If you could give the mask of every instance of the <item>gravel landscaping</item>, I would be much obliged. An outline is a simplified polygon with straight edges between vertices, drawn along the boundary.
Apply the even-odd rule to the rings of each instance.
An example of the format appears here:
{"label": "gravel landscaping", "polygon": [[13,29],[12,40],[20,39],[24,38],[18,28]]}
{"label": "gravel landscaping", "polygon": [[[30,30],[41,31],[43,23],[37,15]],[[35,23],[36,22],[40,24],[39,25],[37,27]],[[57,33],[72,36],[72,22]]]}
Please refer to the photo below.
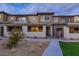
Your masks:
{"label": "gravel landscaping", "polygon": [[7,41],[8,40],[0,40],[0,56],[41,56],[43,52],[48,45],[48,41],[33,41],[23,40],[18,43],[17,47],[15,47],[11,49],[7,49],[5,45],[6,45]]}

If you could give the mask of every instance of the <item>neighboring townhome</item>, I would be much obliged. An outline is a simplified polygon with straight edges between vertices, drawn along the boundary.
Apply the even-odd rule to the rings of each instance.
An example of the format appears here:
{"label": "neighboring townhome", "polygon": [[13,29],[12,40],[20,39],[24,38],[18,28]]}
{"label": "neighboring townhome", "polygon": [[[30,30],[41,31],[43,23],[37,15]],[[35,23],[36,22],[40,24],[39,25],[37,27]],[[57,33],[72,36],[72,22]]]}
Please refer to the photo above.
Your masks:
{"label": "neighboring townhome", "polygon": [[54,15],[54,13],[52,12],[41,12],[34,14],[9,14],[4,12],[0,12],[0,36],[2,37],[6,37],[10,36],[8,35],[12,29],[16,27],[16,28],[20,29],[21,32],[23,32],[25,37],[30,37],[45,38],[49,37],[58,38],[64,38],[68,39],[71,38],[75,38],[75,39],[79,38],[79,16],[77,15]]}

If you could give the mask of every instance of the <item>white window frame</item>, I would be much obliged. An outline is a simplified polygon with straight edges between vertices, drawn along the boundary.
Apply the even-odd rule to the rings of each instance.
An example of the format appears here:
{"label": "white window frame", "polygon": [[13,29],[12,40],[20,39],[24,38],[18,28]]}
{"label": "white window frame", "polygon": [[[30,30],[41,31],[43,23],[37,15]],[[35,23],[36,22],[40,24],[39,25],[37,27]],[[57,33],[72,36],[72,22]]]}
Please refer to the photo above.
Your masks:
{"label": "white window frame", "polygon": [[23,23],[27,23],[27,18],[25,17],[18,17],[18,22]]}
{"label": "white window frame", "polygon": [[14,18],[14,16],[10,16],[9,19],[10,22],[13,22]]}
{"label": "white window frame", "polygon": [[[47,16],[41,16],[40,18],[42,23],[43,22],[50,21],[50,17],[51,16],[45,15]],[[46,18],[46,17],[49,17],[48,21]]]}

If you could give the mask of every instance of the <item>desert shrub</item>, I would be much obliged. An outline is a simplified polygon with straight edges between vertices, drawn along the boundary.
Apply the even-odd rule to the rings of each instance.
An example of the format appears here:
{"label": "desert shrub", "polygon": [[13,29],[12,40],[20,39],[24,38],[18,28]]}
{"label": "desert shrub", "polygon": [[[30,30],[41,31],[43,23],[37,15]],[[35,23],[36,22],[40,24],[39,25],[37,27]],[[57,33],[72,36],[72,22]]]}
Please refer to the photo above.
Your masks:
{"label": "desert shrub", "polygon": [[74,40],[74,38],[69,38],[72,40]]}
{"label": "desert shrub", "polygon": [[17,45],[20,40],[21,38],[22,40],[23,33],[21,33],[21,31],[19,29],[16,28],[12,29],[12,30],[9,35],[9,36],[8,40],[9,38],[7,46],[8,48],[12,48]]}

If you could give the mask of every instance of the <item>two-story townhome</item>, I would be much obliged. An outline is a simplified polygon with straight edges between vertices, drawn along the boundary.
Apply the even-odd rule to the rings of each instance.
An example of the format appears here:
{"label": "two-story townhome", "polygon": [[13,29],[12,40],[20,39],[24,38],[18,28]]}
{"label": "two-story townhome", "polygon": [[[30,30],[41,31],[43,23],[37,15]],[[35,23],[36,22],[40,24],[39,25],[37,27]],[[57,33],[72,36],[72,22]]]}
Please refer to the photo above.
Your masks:
{"label": "two-story townhome", "polygon": [[0,12],[0,36],[2,37],[6,37],[10,36],[8,35],[13,28],[18,27],[16,28],[20,29],[21,32],[23,32],[25,37],[36,37],[40,38],[38,37],[43,38],[49,37],[58,38],[68,38],[66,39],[71,38],[79,38],[79,16],[77,15],[54,15],[54,13],[52,12],[41,12],[34,14],[9,14],[4,12]]}
{"label": "two-story townhome", "polygon": [[52,22],[51,22],[53,19],[53,15],[54,13],[47,12],[45,13],[29,14],[8,14],[4,12],[1,12],[0,15],[0,36],[8,37],[8,35],[12,29],[16,27],[20,29],[25,35],[25,37],[45,37],[43,38],[48,37],[52,37],[52,33],[53,35],[52,30]]}

